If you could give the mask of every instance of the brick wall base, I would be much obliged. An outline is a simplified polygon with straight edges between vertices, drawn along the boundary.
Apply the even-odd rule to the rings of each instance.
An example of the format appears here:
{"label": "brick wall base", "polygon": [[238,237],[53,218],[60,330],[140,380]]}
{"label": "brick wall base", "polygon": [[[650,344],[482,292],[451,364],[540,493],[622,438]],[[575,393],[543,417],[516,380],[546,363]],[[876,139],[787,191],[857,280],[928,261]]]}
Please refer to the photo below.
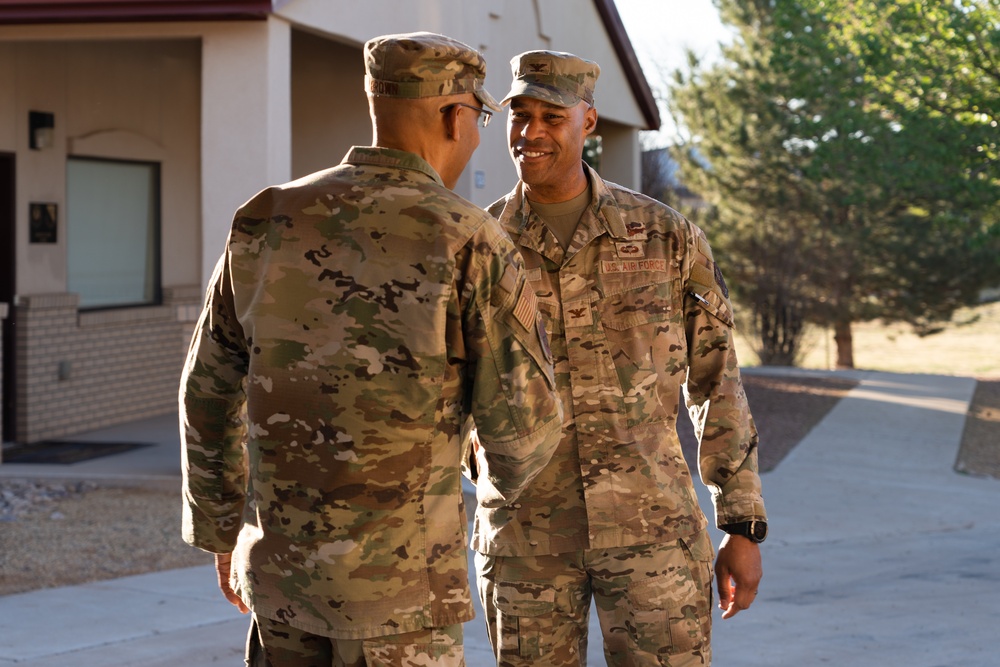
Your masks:
{"label": "brick wall base", "polygon": [[175,411],[179,378],[194,324],[200,311],[202,294],[199,286],[164,289],[164,305],[156,306],[80,312],[76,294],[59,294],[20,296],[16,305],[16,425],[17,442],[24,444],[63,437]]}

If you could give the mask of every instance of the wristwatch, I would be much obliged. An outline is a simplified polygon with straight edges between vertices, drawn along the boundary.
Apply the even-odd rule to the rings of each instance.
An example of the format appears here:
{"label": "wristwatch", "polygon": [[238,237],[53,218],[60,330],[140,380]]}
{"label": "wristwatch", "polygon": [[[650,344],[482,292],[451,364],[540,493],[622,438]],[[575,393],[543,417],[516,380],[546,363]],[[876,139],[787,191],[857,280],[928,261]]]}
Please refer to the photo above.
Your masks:
{"label": "wristwatch", "polygon": [[767,522],[762,520],[753,520],[728,524],[721,526],[721,530],[732,535],[739,535],[745,537],[755,543],[761,543],[766,539],[768,531]]}

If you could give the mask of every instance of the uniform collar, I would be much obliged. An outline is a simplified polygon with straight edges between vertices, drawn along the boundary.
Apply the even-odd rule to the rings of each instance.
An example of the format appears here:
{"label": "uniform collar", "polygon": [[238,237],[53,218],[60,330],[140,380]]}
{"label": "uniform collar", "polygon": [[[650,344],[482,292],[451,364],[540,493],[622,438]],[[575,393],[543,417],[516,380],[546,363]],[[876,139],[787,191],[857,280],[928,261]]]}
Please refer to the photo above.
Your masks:
{"label": "uniform collar", "polygon": [[630,237],[616,199],[604,180],[590,166],[585,164],[588,178],[591,184],[593,196],[590,208],[594,213],[600,223],[610,236],[620,240],[629,240]]}
{"label": "uniform collar", "polygon": [[[585,162],[584,167],[591,189],[591,201],[583,215],[566,255],[571,255],[595,238],[605,233],[618,240],[626,241],[631,239],[614,196],[602,178]],[[555,261],[561,261],[564,253],[552,234],[545,227],[537,215],[532,212],[524,193],[523,183],[519,181],[514,189],[507,197],[499,217],[500,224],[517,236],[519,245],[533,250]]]}
{"label": "uniform collar", "polygon": [[442,179],[435,169],[425,160],[417,154],[401,150],[379,147],[369,147],[352,146],[342,161],[342,163],[388,167],[418,171],[427,175],[440,185],[444,186]]}

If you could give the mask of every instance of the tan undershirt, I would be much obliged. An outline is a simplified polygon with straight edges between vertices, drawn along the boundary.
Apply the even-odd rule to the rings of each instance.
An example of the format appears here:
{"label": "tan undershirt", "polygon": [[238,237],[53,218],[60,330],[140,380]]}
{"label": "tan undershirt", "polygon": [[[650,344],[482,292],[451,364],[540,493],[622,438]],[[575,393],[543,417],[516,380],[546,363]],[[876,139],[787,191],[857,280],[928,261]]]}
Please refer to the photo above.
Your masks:
{"label": "tan undershirt", "polygon": [[589,185],[581,194],[567,201],[556,203],[539,203],[528,200],[531,208],[555,236],[564,250],[568,248],[583,213],[591,201],[591,189]]}

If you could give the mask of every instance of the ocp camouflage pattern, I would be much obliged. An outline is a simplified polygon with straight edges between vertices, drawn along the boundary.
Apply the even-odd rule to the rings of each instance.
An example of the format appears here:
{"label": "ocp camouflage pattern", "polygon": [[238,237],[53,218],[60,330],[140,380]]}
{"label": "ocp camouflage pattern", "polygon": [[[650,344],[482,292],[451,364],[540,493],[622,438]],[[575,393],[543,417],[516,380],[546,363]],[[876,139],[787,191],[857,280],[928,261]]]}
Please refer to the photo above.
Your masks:
{"label": "ocp camouflage pattern", "polygon": [[581,101],[593,106],[595,85],[601,71],[600,67],[597,63],[565,52],[540,50],[526,52],[516,56],[510,61],[513,80],[511,89],[502,102],[505,103],[520,95],[525,95],[562,107],[574,106]]}
{"label": "ocp camouflage pattern", "polygon": [[316,634],[345,639],[385,636],[464,622],[473,616],[467,573],[466,520],[461,488],[462,426],[471,418],[482,438],[482,454],[491,466],[491,505],[511,503],[549,458],[559,440],[562,415],[543,332],[518,253],[494,219],[445,188],[435,170],[417,155],[392,150],[354,147],[339,166],[259,193],[238,211],[193,338],[181,385],[185,541],[210,552],[233,552],[234,589],[256,613]]}
{"label": "ocp camouflage pattern", "polygon": [[521,251],[551,340],[557,380],[565,406],[564,436],[549,465],[517,501],[500,508],[479,507],[475,518],[473,547],[483,554],[523,556],[656,543],[689,537],[707,526],[676,431],[680,397],[683,393],[700,439],[700,475],[713,494],[717,524],[766,518],[757,466],[757,433],[748,406],[733,345],[732,307],[715,278],[715,263],[703,232],[664,204],[605,181],[587,167],[593,197],[566,252],[529,206],[520,186],[490,207]]}
{"label": "ocp camouflage pattern", "polygon": [[473,93],[495,112],[501,110],[497,103],[485,90],[483,86],[486,75],[486,62],[480,53],[463,43],[442,35],[426,32],[416,32],[403,34],[381,36],[368,41],[364,49],[366,71],[365,88],[371,95],[404,98],[419,98]]}
{"label": "ocp camouflage pattern", "polygon": [[[483,604],[490,641],[500,666],[509,667],[543,664],[547,667],[578,667],[587,653],[589,620],[592,606],[600,619],[607,667],[654,665],[691,667],[711,664],[712,578],[713,547],[708,533],[703,531],[685,540],[642,545],[520,557],[476,554],[479,596]],[[594,596],[581,592],[590,589]]]}

